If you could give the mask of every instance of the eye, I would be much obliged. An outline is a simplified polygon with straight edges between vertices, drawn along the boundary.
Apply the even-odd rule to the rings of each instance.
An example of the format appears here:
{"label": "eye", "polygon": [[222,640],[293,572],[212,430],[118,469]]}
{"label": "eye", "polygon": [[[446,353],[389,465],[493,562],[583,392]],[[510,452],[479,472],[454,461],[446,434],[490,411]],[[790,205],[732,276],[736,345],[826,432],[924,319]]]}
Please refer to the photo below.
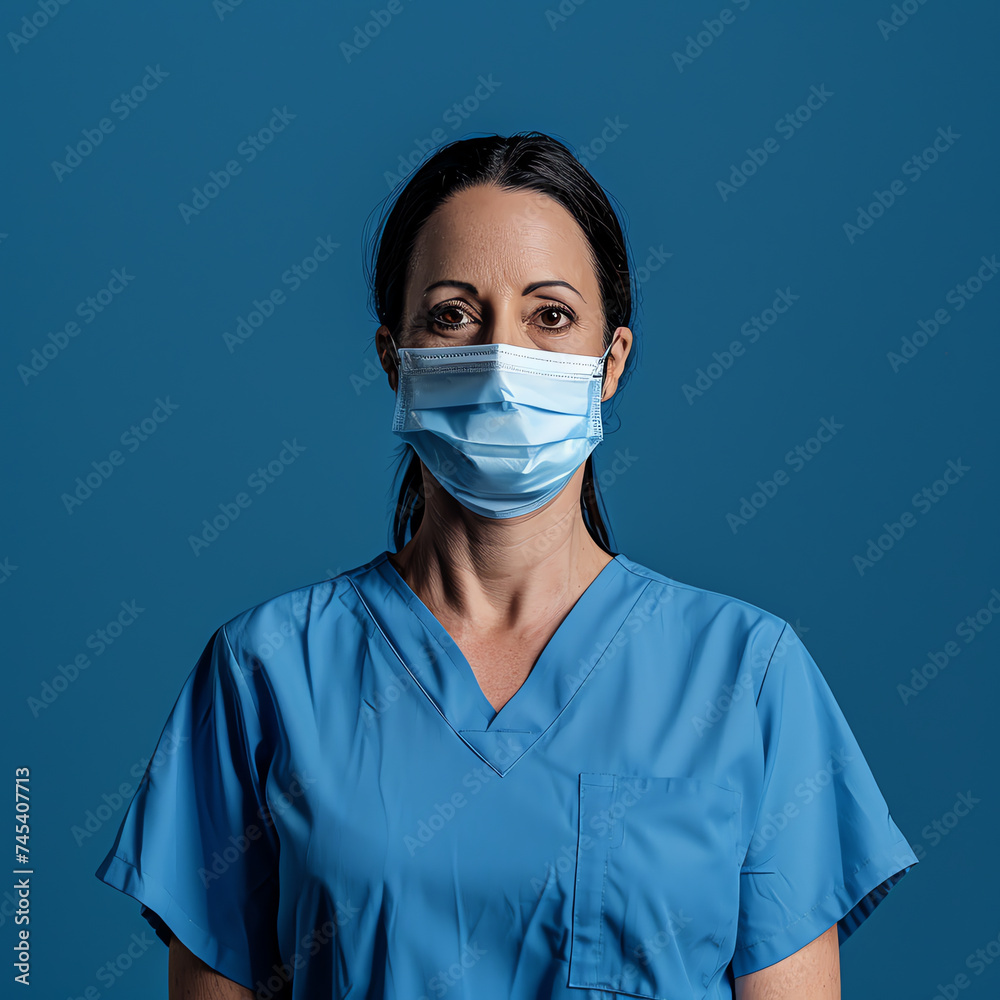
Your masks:
{"label": "eye", "polygon": [[[540,321],[539,325],[545,329],[554,330],[560,330],[576,321],[575,315],[564,306],[550,303],[541,307],[535,314]],[[559,323],[560,316],[565,319],[566,323]],[[556,321],[550,324],[549,320]]]}
{"label": "eye", "polygon": [[[469,312],[467,303],[452,300],[442,303],[428,314],[428,325],[445,330],[453,331],[479,324],[479,320]],[[555,331],[564,329],[576,321],[576,315],[565,306],[553,302],[542,305],[534,314],[533,321],[543,329]]]}
{"label": "eye", "polygon": [[[452,301],[443,303],[430,314],[431,325],[445,329],[453,330],[479,322],[467,312],[464,303]],[[460,317],[465,317],[467,321],[462,321]]]}

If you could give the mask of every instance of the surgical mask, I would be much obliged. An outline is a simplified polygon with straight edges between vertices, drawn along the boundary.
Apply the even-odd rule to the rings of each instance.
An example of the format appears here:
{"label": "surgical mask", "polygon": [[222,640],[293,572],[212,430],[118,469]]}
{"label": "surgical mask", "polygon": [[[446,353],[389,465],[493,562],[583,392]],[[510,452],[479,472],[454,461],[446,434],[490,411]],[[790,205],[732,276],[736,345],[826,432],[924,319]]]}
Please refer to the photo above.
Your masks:
{"label": "surgical mask", "polygon": [[398,380],[391,432],[411,444],[426,467],[448,493],[470,510],[488,518],[503,519],[531,512],[555,497],[603,438],[601,403],[604,363],[611,346],[599,357],[517,347],[502,343],[436,348],[395,348]]}

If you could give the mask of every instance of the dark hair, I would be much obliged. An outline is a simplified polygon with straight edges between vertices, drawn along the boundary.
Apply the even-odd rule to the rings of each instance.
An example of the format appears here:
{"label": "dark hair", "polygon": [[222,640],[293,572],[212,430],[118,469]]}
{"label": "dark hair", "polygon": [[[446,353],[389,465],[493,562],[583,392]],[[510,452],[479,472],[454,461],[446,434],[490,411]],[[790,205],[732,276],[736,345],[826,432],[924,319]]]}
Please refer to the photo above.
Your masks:
{"label": "dark hair", "polygon": [[[379,321],[395,334],[401,322],[408,266],[419,232],[432,213],[451,196],[475,185],[492,184],[507,190],[534,190],[550,197],[568,210],[586,235],[598,279],[604,315],[603,349],[607,348],[617,326],[631,326],[634,299],[629,266],[629,251],[621,223],[608,195],[565,144],[544,133],[531,131],[505,136],[491,134],[456,140],[433,150],[412,175],[402,181],[388,197],[370,242],[366,270],[372,310]],[[393,481],[402,474],[391,532],[391,541],[398,552],[415,532],[423,516],[424,494],[419,458],[412,446],[404,442],[402,460]],[[581,493],[582,514],[589,533],[604,550],[615,555],[602,511],[603,501],[595,478],[591,453],[586,462]],[[614,396],[604,406],[611,408],[633,367],[634,343]]]}

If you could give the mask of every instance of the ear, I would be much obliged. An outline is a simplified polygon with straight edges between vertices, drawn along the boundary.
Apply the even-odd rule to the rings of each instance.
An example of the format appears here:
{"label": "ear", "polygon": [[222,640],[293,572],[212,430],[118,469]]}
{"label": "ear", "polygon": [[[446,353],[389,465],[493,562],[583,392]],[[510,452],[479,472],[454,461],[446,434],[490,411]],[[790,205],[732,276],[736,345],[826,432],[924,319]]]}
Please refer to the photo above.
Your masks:
{"label": "ear", "polygon": [[393,344],[390,340],[390,332],[387,326],[381,325],[376,332],[375,337],[376,349],[382,369],[386,372],[391,389],[395,392],[398,384],[398,375]]}
{"label": "ear", "polygon": [[601,401],[606,401],[614,395],[627,358],[633,343],[633,333],[628,327],[618,327],[614,333],[615,339],[605,361],[605,376]]}

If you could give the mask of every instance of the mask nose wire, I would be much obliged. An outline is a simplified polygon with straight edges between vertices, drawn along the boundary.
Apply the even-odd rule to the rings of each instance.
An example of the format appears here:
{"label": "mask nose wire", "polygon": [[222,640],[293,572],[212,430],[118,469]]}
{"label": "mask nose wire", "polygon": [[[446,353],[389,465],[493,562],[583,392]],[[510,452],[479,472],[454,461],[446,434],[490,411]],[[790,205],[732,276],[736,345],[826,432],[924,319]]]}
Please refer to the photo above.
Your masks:
{"label": "mask nose wire", "polygon": [[[603,353],[597,363],[602,369],[602,387],[606,374],[606,360],[608,355],[618,338],[616,335]],[[395,365],[398,374],[400,370],[400,359],[398,349],[391,333],[388,333],[387,339],[392,348],[391,357]]]}

